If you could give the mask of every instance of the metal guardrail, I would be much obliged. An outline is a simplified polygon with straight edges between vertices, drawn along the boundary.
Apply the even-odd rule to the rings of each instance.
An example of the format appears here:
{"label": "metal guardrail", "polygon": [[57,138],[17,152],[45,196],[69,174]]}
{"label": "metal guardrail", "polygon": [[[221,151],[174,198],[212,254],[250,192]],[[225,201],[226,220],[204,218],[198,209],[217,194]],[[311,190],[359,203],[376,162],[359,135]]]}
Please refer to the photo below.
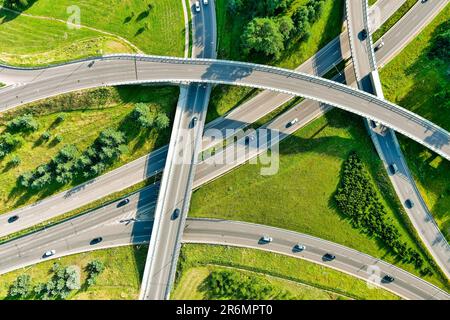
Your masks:
{"label": "metal guardrail", "polygon": [[363,2],[363,16],[364,24],[368,34],[367,39],[367,47],[369,59],[369,61],[372,71],[373,71],[377,70],[377,66],[373,44],[372,34],[369,21],[369,5],[368,0],[362,0]]}

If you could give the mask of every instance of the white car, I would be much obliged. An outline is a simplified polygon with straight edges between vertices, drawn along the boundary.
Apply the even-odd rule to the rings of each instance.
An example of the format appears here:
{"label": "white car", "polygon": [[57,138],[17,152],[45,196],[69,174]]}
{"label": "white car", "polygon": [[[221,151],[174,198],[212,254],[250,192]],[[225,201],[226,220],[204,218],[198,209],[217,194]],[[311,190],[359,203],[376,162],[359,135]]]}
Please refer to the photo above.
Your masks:
{"label": "white car", "polygon": [[206,5],[208,5],[209,1],[208,3],[208,0],[203,0],[203,4]]}
{"label": "white car", "polygon": [[200,10],[200,3],[201,2],[197,1],[195,3],[195,8],[196,12],[200,12],[201,8]]}
{"label": "white car", "polygon": [[51,250],[49,250],[44,253],[44,258],[52,256],[57,252],[53,249]]}
{"label": "white car", "polygon": [[261,238],[261,242],[265,243],[269,243],[273,241],[272,237],[265,235],[264,234]]}
{"label": "white car", "polygon": [[297,123],[298,122],[298,118],[297,118],[293,119],[293,120],[289,122],[287,126],[290,127]]}

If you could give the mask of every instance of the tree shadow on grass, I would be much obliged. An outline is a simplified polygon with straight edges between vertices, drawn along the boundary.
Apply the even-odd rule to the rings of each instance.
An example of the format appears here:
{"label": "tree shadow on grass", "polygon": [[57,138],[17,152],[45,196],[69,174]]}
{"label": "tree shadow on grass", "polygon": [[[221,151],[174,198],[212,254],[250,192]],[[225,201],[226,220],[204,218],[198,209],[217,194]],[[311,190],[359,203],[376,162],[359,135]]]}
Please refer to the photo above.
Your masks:
{"label": "tree shadow on grass", "polygon": [[0,24],[3,24],[12,21],[18,17],[25,11],[32,7],[37,0],[28,0],[28,4],[25,6],[20,5],[16,5],[10,6],[3,8],[0,9]]}

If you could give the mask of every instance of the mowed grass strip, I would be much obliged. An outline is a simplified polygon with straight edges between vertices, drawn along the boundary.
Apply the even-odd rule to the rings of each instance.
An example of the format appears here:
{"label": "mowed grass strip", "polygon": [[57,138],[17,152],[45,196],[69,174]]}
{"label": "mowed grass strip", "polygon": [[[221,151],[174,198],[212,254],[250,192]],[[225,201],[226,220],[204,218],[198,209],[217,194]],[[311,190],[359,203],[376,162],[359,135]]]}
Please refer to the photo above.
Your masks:
{"label": "mowed grass strip", "polygon": [[23,16],[12,18],[13,14],[5,10],[0,9],[0,47],[0,61],[13,65],[37,65],[60,62],[78,58],[101,55],[103,53],[134,52],[133,49],[119,39],[101,34],[92,30],[84,29],[75,30],[66,28],[66,25],[55,21],[51,21],[35,19]]}
{"label": "mowed grass strip", "polygon": [[86,289],[74,290],[67,299],[80,300],[136,300],[139,294],[141,279],[145,264],[146,257],[148,246],[125,246],[121,247],[93,251],[85,253],[77,254],[48,261],[1,275],[0,276],[0,299],[7,298],[9,287],[18,276],[22,274],[27,274],[31,276],[33,286],[39,283],[48,281],[52,275],[51,268],[54,262],[57,262],[63,266],[77,265],[83,272],[81,274],[81,284],[85,282],[87,275],[85,268],[88,263],[95,259],[102,261],[105,266],[105,270],[98,277],[94,285]]}
{"label": "mowed grass strip", "polygon": [[[444,22],[450,20],[450,5],[447,5],[443,10],[400,54],[380,71],[385,97],[389,100],[402,106],[434,122],[445,129],[450,131],[450,105],[448,100],[437,95],[445,87],[449,88],[449,64],[436,60],[431,59],[426,55],[434,38]],[[450,241],[450,163],[422,146],[408,139],[400,137],[401,145],[419,189],[447,241]]]}
{"label": "mowed grass strip", "polygon": [[232,247],[213,245],[191,244],[185,244],[182,248],[178,269],[181,273],[176,283],[173,298],[178,299],[202,299],[205,295],[200,283],[213,271],[225,266],[241,272],[250,272],[265,276],[270,281],[280,289],[288,290],[298,299],[336,299],[344,297],[355,299],[399,299],[393,294],[380,288],[369,289],[366,282],[338,271],[307,261],[277,254],[254,249]]}
{"label": "mowed grass strip", "polygon": [[[136,102],[145,102],[154,110],[159,110],[164,112],[172,119],[174,115],[179,89],[174,87],[127,86],[114,88],[104,88],[73,93],[31,104],[2,114],[0,118],[0,133],[4,132],[6,122],[18,114],[33,113],[39,125],[39,130],[23,136],[24,144],[13,153],[0,160],[0,212],[3,213],[24,205],[30,204],[61,191],[71,188],[85,181],[77,179],[66,185],[53,184],[39,192],[27,191],[17,187],[16,182],[20,174],[34,169],[38,166],[47,163],[65,144],[74,144],[81,152],[91,145],[99,135],[102,130],[112,127],[124,132],[127,139],[127,150],[108,170],[114,169],[142,156],[167,143],[170,136],[170,127],[162,131],[151,128],[146,130],[139,128],[129,116]],[[60,113],[65,114],[65,119],[62,123],[55,125],[55,121]],[[16,166],[11,165],[11,159],[17,155],[21,160],[20,164]],[[48,142],[43,141],[41,135],[45,132],[49,132],[51,136]],[[57,143],[54,138],[59,135],[63,138],[62,142]]]}
{"label": "mowed grass strip", "polygon": [[[399,212],[397,205],[390,195],[385,193],[385,188],[387,177],[360,118],[336,109],[313,122],[285,140],[280,143],[280,160],[278,174],[271,176],[261,176],[260,171],[262,165],[253,165],[247,164],[238,168],[226,175],[194,191],[191,204],[190,216],[245,221],[278,227],[308,234],[335,242],[383,259],[413,273],[418,274],[412,265],[400,263],[389,253],[382,243],[352,227],[348,219],[337,210],[333,197],[339,183],[343,162],[352,151],[356,151],[366,165],[389,216],[400,232],[402,240],[419,252],[424,252],[410,234],[405,222],[406,217]],[[442,287],[448,284],[436,275],[424,278]]]}

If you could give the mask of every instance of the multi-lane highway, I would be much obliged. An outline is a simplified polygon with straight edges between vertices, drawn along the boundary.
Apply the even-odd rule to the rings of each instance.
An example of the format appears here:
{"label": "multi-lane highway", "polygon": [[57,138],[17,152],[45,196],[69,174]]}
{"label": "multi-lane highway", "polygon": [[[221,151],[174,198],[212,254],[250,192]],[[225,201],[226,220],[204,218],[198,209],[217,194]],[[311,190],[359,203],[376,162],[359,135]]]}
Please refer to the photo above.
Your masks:
{"label": "multi-lane highway", "polygon": [[[161,171],[164,166],[167,150],[167,146],[122,167],[68,191],[56,195],[29,206],[16,210],[8,215],[0,216],[0,236],[18,231],[66,212],[137,183],[154,174]],[[228,129],[235,129],[242,128],[255,121],[289,100],[293,96],[265,91],[242,105],[223,117],[219,118],[206,126],[206,128],[220,130],[225,134]],[[387,33],[384,38],[385,45],[376,54],[377,60],[380,64],[385,64],[393,57],[392,52],[397,52],[397,48],[411,41],[411,35],[420,31],[424,24],[417,23],[417,16],[421,20],[428,15],[435,15],[441,10],[441,4],[437,1],[429,1],[426,6],[414,7],[413,11],[407,13],[404,18]],[[345,32],[326,46],[310,59],[299,67],[298,71],[315,73],[321,75],[329,70],[342,59],[350,57],[350,49],[344,46],[342,52],[339,43],[340,38],[345,37]],[[323,114],[323,108],[316,102],[304,102],[287,112],[282,116],[287,122],[297,117],[302,120],[302,117],[313,119]],[[381,22],[385,21],[403,1],[379,0],[371,10],[380,12]],[[21,218],[14,224],[7,224],[8,216],[18,214]],[[204,140],[204,150],[214,143],[206,136]],[[0,69],[0,78],[6,72],[11,70]],[[11,82],[23,72],[14,75],[13,71]],[[295,125],[292,129],[298,129],[301,125]],[[303,108],[303,104],[308,104],[308,108]],[[308,111],[303,113],[302,108]]]}
{"label": "multi-lane highway", "polygon": [[[378,285],[406,299],[450,299],[448,294],[413,275],[383,261],[346,247],[318,238],[286,230],[260,225],[221,220],[204,220],[188,219],[183,235],[183,242],[227,245],[260,249],[307,260],[327,266],[365,280],[372,279]],[[120,207],[118,201],[43,231],[0,245],[0,274],[52,258],[56,258],[71,254],[104,248],[133,244],[148,243],[152,228],[154,207],[158,194],[159,185],[152,185],[130,196],[130,202],[125,206]],[[262,235],[270,235],[274,242],[262,245],[259,241]],[[298,243],[305,245],[307,250],[300,252],[293,252],[293,246]],[[396,279],[391,284],[379,280],[387,273]],[[333,253],[337,258],[333,261],[323,261],[324,253]],[[55,255],[49,258],[43,258],[43,254],[48,250],[56,250]],[[99,237],[103,239],[96,243],[91,241]]]}
{"label": "multi-lane highway", "polygon": [[[394,131],[390,129],[383,130],[383,134],[378,134],[372,127],[370,122],[366,120],[368,131],[383,162],[386,170],[401,202],[416,230],[436,262],[447,277],[450,278],[450,266],[448,262],[450,255],[450,247],[431,215],[415,184],[400,148]],[[378,74],[371,38],[372,27],[367,16],[367,0],[346,1],[347,20],[352,58],[359,89],[384,98],[381,84]],[[415,13],[426,12],[421,18],[422,26],[433,18],[437,12],[429,11],[424,11],[429,3],[418,2],[411,10],[409,14],[415,15]],[[438,5],[443,9],[449,1],[440,1]],[[405,204],[411,200],[415,205],[411,208]],[[364,29],[367,33],[366,37],[361,37]],[[393,165],[397,168],[397,172],[393,172]],[[377,46],[381,45],[381,41],[377,41]],[[392,29],[388,34],[395,34]]]}
{"label": "multi-lane highway", "polygon": [[[181,100],[177,109],[170,143],[155,214],[155,220],[149,247],[146,264],[143,276],[140,299],[169,299],[171,286],[176,270],[182,234],[189,207],[197,158],[200,151],[204,127],[211,89],[211,84],[190,84],[187,89],[182,89],[186,94],[186,98]],[[196,12],[194,7],[195,1],[191,0],[191,7],[193,30],[193,40],[192,57],[197,58],[215,58],[216,40],[216,21],[214,0],[202,5],[200,12]]]}

